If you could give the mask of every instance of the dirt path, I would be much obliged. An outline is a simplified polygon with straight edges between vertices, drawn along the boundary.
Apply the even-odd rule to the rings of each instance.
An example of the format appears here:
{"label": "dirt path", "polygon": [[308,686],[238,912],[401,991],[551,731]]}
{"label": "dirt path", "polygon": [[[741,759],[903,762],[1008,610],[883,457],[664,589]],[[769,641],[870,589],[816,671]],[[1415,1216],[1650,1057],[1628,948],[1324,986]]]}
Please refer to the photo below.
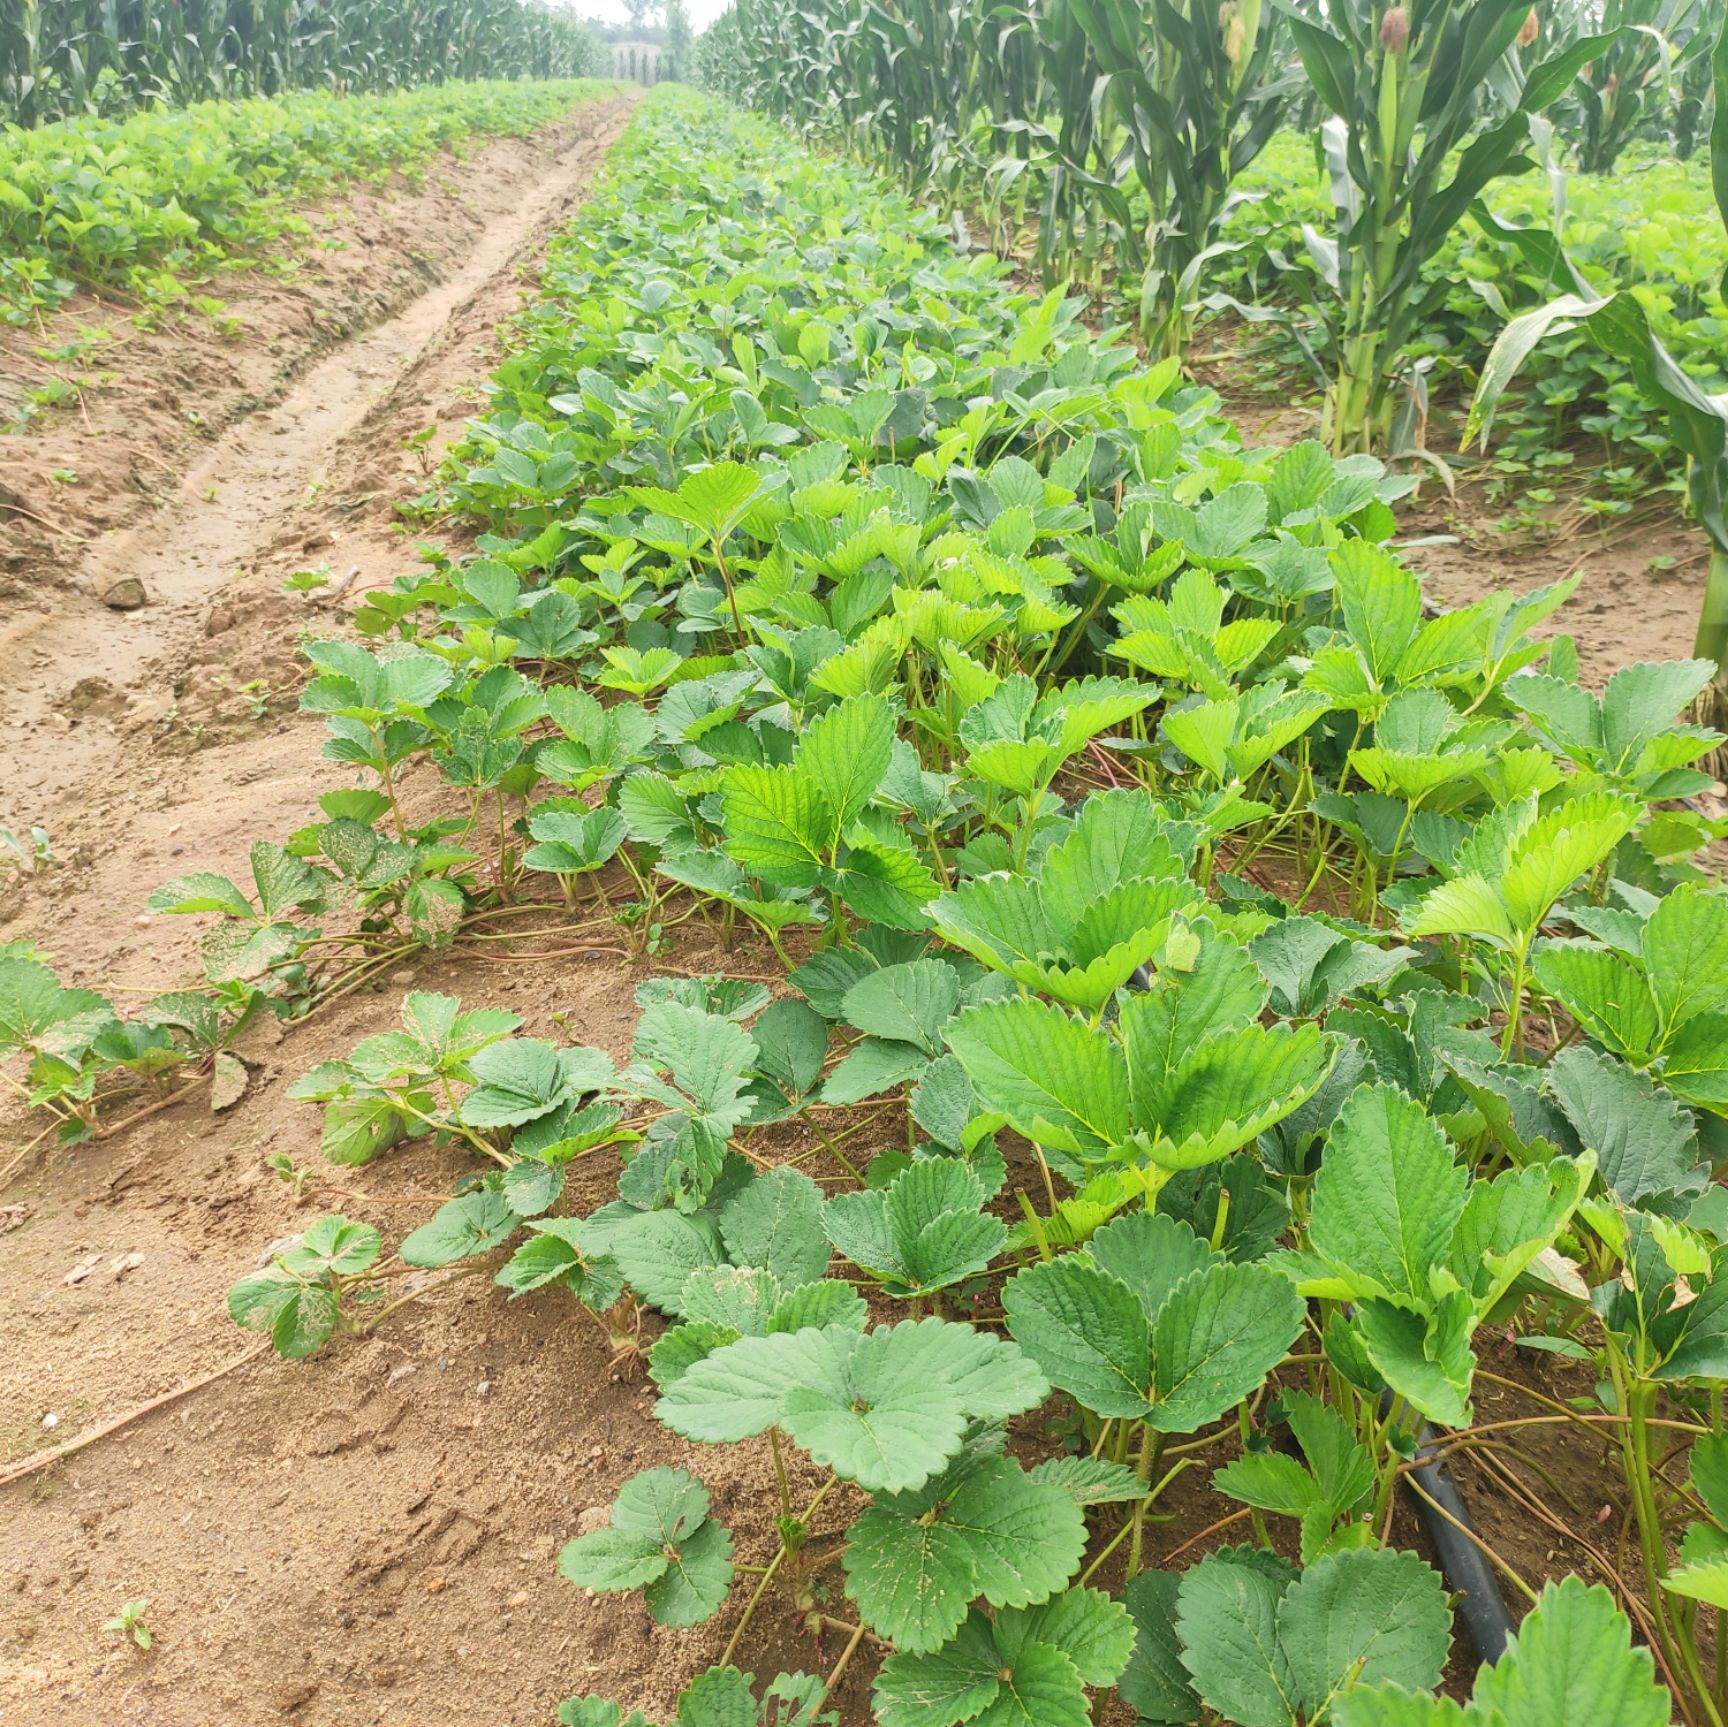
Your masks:
{"label": "dirt path", "polygon": [[[610,1349],[561,1290],[514,1301],[472,1279],[301,1365],[260,1358],[52,1468],[0,1490],[0,1725],[38,1727],[77,1716],[157,1727],[547,1727],[562,1697],[601,1690],[668,1715],[680,1679],[718,1655],[722,1634],[653,1628],[635,1600],[588,1600],[556,1575],[555,1550],[640,1466],[697,1460],[646,1417],[653,1388],[610,1367]],[[279,407],[225,435],[167,513],[78,573],[140,575],[154,596],[143,612],[116,615],[86,599],[56,610],[54,631],[14,618],[0,656],[11,728],[0,732],[4,821],[46,819],[61,863],[4,890],[0,942],[28,937],[78,983],[154,992],[195,974],[195,921],[139,917],[150,887],[191,866],[242,873],[248,844],[301,826],[341,772],[319,758],[320,728],[295,714],[296,634],[335,630],[338,613],[282,591],[284,573],[320,561],[360,588],[387,582],[413,563],[389,506],[422,485],[403,435],[436,424],[439,446],[471,414],[536,247],[572,210],[631,104],[609,105],[445,283],[314,367]],[[219,1118],[188,1102],[107,1142],[34,1152],[0,1190],[0,1469],[233,1361],[249,1343],[224,1314],[226,1289],[320,1212],[339,1208],[400,1240],[467,1172],[461,1156],[422,1143],[348,1175],[352,1189],[299,1204],[263,1163],[273,1152],[316,1164],[318,1109],[283,1096],[301,1072],[393,1023],[404,990],[427,987],[515,1008],[529,1033],[626,1051],[642,969],[599,954],[535,965],[432,954],[290,1031],[264,1023],[242,1045],[253,1079],[243,1102]],[[700,1466],[751,1555],[769,1541],[739,1489],[761,1460],[707,1456]],[[147,1656],[100,1627],[125,1600],[145,1597],[156,1643]],[[808,1668],[823,1652],[770,1627],[761,1660]],[[39,1125],[0,1109],[0,1169]],[[594,1168],[580,1210],[609,1198],[616,1171]],[[719,959],[687,941],[677,962],[697,970]],[[847,1689],[845,1720],[867,1719],[862,1690]]]}
{"label": "dirt path", "polygon": [[[0,621],[0,698],[7,721],[0,731],[0,821],[15,828],[53,821],[77,800],[85,779],[112,770],[118,719],[161,719],[173,705],[165,680],[208,621],[210,604],[241,577],[288,549],[315,564],[338,530],[301,527],[306,499],[341,485],[332,463],[345,438],[403,406],[417,411],[421,425],[440,419],[441,396],[485,375],[478,354],[517,301],[515,267],[578,202],[602,155],[626,122],[634,98],[624,97],[584,111],[555,160],[525,181],[514,204],[490,221],[451,275],[372,328],[329,352],[306,371],[276,406],[240,420],[215,441],[153,517],[88,549],[67,588]],[[134,610],[111,610],[99,597],[122,581],[140,584],[146,603]],[[375,462],[347,475],[361,486],[380,476]],[[484,172],[483,157],[466,165]]]}

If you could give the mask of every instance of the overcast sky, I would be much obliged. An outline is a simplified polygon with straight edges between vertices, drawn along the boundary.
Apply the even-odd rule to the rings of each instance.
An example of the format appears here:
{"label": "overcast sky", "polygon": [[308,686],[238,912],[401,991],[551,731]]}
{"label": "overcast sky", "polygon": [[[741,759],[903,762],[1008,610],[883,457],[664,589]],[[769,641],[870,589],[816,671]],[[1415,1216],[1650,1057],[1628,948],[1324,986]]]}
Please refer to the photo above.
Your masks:
{"label": "overcast sky", "polygon": [[[581,14],[609,21],[624,22],[629,16],[621,0],[580,0],[576,8]],[[731,0],[686,0],[693,29],[699,33],[723,11]]]}

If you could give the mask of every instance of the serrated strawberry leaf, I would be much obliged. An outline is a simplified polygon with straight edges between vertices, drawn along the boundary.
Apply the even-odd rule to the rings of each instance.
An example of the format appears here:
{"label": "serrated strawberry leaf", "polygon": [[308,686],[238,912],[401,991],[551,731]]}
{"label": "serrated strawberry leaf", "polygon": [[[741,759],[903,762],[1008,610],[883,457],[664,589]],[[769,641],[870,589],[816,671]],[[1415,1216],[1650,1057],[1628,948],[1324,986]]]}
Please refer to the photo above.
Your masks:
{"label": "serrated strawberry leaf", "polygon": [[1128,1073],[1108,1039],[1053,1005],[1035,999],[984,1003],[962,1013],[949,1028],[949,1046],[967,1072],[982,1107],[1005,1116],[1014,1128],[1033,1142],[1088,1158],[1099,1158],[1126,1139],[1129,1129]]}
{"label": "serrated strawberry leaf", "polygon": [[1243,1727],[1289,1727],[1300,1718],[1297,1684],[1277,1634],[1278,1605],[1286,1584],[1257,1565],[1242,1563],[1228,1550],[1203,1559],[1182,1576],[1176,1595],[1176,1629],[1182,1661],[1195,1693],[1221,1715]]}
{"label": "serrated strawberry leaf", "polygon": [[1335,1691],[1348,1684],[1386,1681],[1411,1689],[1426,1689],[1438,1683],[1451,1642],[1451,1611],[1440,1575],[1414,1554],[1383,1549],[1356,1549],[1329,1555],[1306,1569],[1279,1601],[1276,1632],[1299,1700],[1310,1715],[1322,1708]]}
{"label": "serrated strawberry leaf", "polygon": [[481,1191],[457,1197],[439,1208],[432,1219],[406,1236],[398,1251],[404,1263],[425,1268],[437,1268],[491,1251],[505,1244],[523,1222],[500,1193]]}
{"label": "serrated strawberry leaf", "polygon": [[540,1039],[509,1038],[481,1048],[467,1064],[475,1084],[462,1103],[462,1118],[469,1126],[481,1128],[521,1126],[551,1112],[562,1103],[609,1083],[614,1073],[605,1052],[594,1049],[560,1049]]}
{"label": "serrated strawberry leaf", "polygon": [[1048,1386],[1014,1346],[968,1327],[933,1319],[861,1333],[841,1325],[739,1340],[693,1366],[661,1398],[657,1411],[666,1425],[687,1438],[716,1442],[742,1440],[777,1424],[820,1461],[871,1491],[907,1491],[922,1485],[958,1452],[970,1419],[1014,1415],[1037,1402]]}
{"label": "serrated strawberry leaf", "polygon": [[683,1469],[657,1468],[640,1472],[624,1485],[610,1511],[610,1525],[568,1542],[559,1554],[558,1569],[570,1581],[600,1593],[642,1588],[650,1615],[659,1623],[677,1628],[698,1624],[711,1617],[725,1599],[732,1577],[730,1532],[708,1518],[709,1495],[702,1483]]}
{"label": "serrated strawberry leaf", "polygon": [[1563,1723],[1601,1720],[1619,1727],[1666,1727],[1673,1717],[1673,1699],[1656,1679],[1649,1651],[1632,1645],[1630,1625],[1605,1588],[1571,1577],[1547,1585],[1496,1663],[1478,1670],[1472,1702],[1464,1709],[1449,1701],[1412,1693],[1396,1684],[1358,1686],[1338,1698],[1332,1714],[1339,1727],[1559,1727]]}
{"label": "serrated strawberry leaf", "polygon": [[823,1198],[817,1183],[802,1171],[783,1167],[763,1172],[726,1203],[720,1214],[719,1227],[729,1258],[736,1264],[761,1268],[773,1274],[786,1291],[817,1282],[825,1273],[831,1256],[823,1228]]}
{"label": "serrated strawberry leaf", "polygon": [[994,1607],[1024,1606],[1047,1599],[1066,1583],[1080,1563],[1085,1543],[1085,1521],[1072,1495],[1057,1484],[1030,1478],[1016,1463],[998,1456],[957,1465],[951,1485],[928,1505],[929,1494],[881,1499],[852,1526],[846,1551],[847,1590],[867,1624],[905,1650],[933,1652],[959,1629],[972,1600],[981,1594]]}
{"label": "serrated strawberry leaf", "polygon": [[1074,1587],[1033,1608],[1001,1610],[993,1621],[974,1609],[951,1644],[931,1654],[896,1653],[883,1663],[873,1698],[881,1727],[950,1727],[959,1722],[984,1722],[990,1727],[1083,1727],[1090,1720],[1085,1686],[1113,1683],[1129,1659],[1135,1631],[1126,1610],[1098,1591]]}
{"label": "serrated strawberry leaf", "polygon": [[1348,1100],[1332,1128],[1314,1191],[1310,1238],[1315,1251],[1337,1266],[1355,1294],[1425,1299],[1432,1269],[1444,1263],[1465,1205],[1468,1177],[1442,1132],[1420,1104],[1388,1085],[1359,1088]]}
{"label": "serrated strawberry leaf", "polygon": [[1191,1432],[1224,1414],[1262,1384],[1291,1348],[1305,1323],[1306,1306],[1284,1278],[1264,1267],[1213,1262],[1179,1281],[1157,1311],[1152,1330],[1155,1387],[1147,1420],[1154,1428],[1167,1433]]}
{"label": "serrated strawberry leaf", "polygon": [[823,1219],[831,1242],[856,1265],[881,1278],[890,1293],[905,1296],[929,1293],[982,1271],[1005,1244],[1008,1232],[1000,1220],[983,1212],[984,1187],[969,1165],[956,1158],[928,1158],[909,1164],[887,1187],[839,1195],[828,1202]]}

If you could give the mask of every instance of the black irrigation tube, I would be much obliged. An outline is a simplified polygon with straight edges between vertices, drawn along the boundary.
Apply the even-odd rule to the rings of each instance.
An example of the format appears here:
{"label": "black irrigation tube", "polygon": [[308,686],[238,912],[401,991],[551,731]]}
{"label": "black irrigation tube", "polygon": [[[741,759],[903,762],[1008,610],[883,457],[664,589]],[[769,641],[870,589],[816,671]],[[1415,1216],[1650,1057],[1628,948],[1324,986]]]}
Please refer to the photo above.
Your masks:
{"label": "black irrigation tube", "polygon": [[[1463,1495],[1440,1461],[1419,1462],[1408,1472],[1417,1489],[1411,1495],[1417,1515],[1439,1561],[1439,1567],[1449,1590],[1461,1597],[1458,1611],[1480,1663],[1493,1664],[1503,1655],[1514,1627],[1494,1572],[1479,1544],[1467,1532],[1473,1528]],[[1439,1434],[1424,1422],[1417,1433],[1417,1457],[1427,1456],[1439,1445]],[[1388,1406],[1392,1395],[1389,1390],[1381,1399],[1382,1414]]]}

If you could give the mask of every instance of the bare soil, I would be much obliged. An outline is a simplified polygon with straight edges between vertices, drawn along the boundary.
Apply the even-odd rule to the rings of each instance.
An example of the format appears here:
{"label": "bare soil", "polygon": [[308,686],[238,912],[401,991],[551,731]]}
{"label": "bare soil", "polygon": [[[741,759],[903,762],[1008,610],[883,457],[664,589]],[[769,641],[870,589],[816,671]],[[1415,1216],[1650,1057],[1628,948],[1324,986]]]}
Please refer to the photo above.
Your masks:
{"label": "bare soil", "polygon": [[[461,157],[444,152],[413,173],[353,183],[297,213],[308,232],[285,237],[259,256],[240,255],[202,281],[188,282],[188,301],[157,311],[118,293],[82,292],[41,323],[0,334],[0,598],[79,581],[86,573],[80,552],[173,500],[181,476],[207,459],[219,433],[280,403],[322,355],[341,347],[466,272],[470,288],[500,262],[484,248],[518,239],[542,201],[557,194],[574,162],[593,156],[592,141],[616,104],[587,104],[529,138],[482,140]],[[367,352],[352,369],[361,394],[387,375],[390,355]],[[75,386],[64,404],[33,410],[28,394],[56,382]],[[198,309],[192,297],[214,302],[216,310]]]}
{"label": "bare soil", "polygon": [[[642,1466],[680,1462],[701,1472],[745,1562],[772,1554],[772,1470],[757,1446],[695,1451],[648,1419],[653,1389],[560,1290],[510,1302],[484,1279],[442,1280],[367,1340],[344,1339],[302,1365],[257,1355],[224,1314],[227,1288],[321,1211],[340,1209],[400,1239],[470,1171],[459,1151],[412,1144],[361,1170],[329,1170],[303,1205],[264,1165],[277,1152],[317,1168],[318,1108],[283,1096],[300,1073],[390,1025],[409,987],[513,1007],[530,1033],[626,1051],[637,984],[656,971],[774,971],[747,943],[723,956],[694,920],[658,964],[623,959],[611,946],[525,944],[512,958],[430,953],[290,1029],[264,1023],[241,1046],[254,1074],[245,1099],[218,1118],[193,1099],[104,1141],[13,1156],[40,1124],[0,1114],[0,1476],[41,1448],[89,1433],[206,1375],[240,1366],[0,1492],[0,1727],[45,1727],[75,1718],[163,1727],[547,1727],[561,1698],[592,1690],[665,1719],[682,1681],[720,1655],[736,1609],[695,1632],[654,1627],[635,1597],[588,1598],[556,1575],[555,1556]],[[0,890],[0,939],[37,941],[75,982],[144,996],[196,975],[196,920],[140,916],[150,888],[192,866],[242,874],[249,843],[300,827],[339,775],[318,756],[321,729],[296,714],[298,634],[338,628],[340,610],[281,591],[291,570],[327,562],[351,600],[412,565],[389,504],[421,486],[403,436],[435,423],[438,448],[469,414],[545,234],[568,217],[630,109],[624,97],[524,145],[498,145],[445,172],[459,188],[350,199],[356,221],[398,260],[366,281],[382,323],[330,349],[307,308],[272,325],[276,293],[225,296],[259,324],[231,393],[203,337],[150,339],[160,391],[183,374],[210,423],[233,419],[206,447],[172,435],[178,400],[126,439],[99,393],[88,402],[94,428],[71,462],[115,514],[53,518],[79,535],[125,523],[45,566],[42,545],[10,542],[23,591],[0,601],[0,823],[45,823],[61,862]],[[784,1610],[752,1627],[739,1657],[759,1674],[832,1666],[839,1641]],[[1208,1469],[1188,1470],[1167,1496],[1149,1558],[1195,1553],[1244,1529],[1214,1530]],[[1484,1498],[1487,1538],[1526,1576],[1591,1565],[1524,1513]],[[177,477],[145,518],[128,495],[122,441],[150,447]],[[1609,1502],[1613,1476],[1587,1448],[1566,1478],[1580,1507]],[[869,1720],[867,1649],[834,1698],[845,1727]],[[140,1596],[156,1646],[142,1654],[100,1623]],[[118,615],[93,596],[118,573],[143,581],[150,604]],[[582,1168],[578,1210],[609,1198],[615,1167]],[[812,1546],[831,1550],[851,1511],[836,1495]],[[407,775],[406,796],[430,801],[437,777],[424,767]],[[436,246],[436,286],[403,259]],[[29,462],[46,472],[59,450],[31,434]],[[1471,1662],[1460,1644],[1451,1681],[1466,1685]],[[833,1567],[817,1577],[843,1613]],[[1421,1545],[1406,1508],[1394,1533]]]}
{"label": "bare soil", "polygon": [[[562,1697],[594,1689],[666,1713],[683,1678],[718,1655],[725,1632],[666,1633],[628,1599],[587,1600],[557,1576],[552,1556],[636,1469],[687,1451],[645,1417],[651,1389],[559,1291],[513,1303],[477,1279],[429,1294],[366,1342],[348,1342],[299,1367],[260,1358],[54,1467],[0,1491],[0,1719],[9,1727],[63,1721],[69,1711],[166,1727],[275,1723],[547,1723]],[[624,97],[533,143],[478,154],[452,173],[474,176],[479,209],[441,284],[306,369],[277,409],[235,420],[156,516],[78,557],[40,623],[11,610],[0,768],[8,825],[44,821],[62,863],[11,886],[0,906],[0,941],[29,937],[79,982],[141,994],[196,975],[194,920],[139,918],[149,887],[191,865],[241,873],[250,841],[301,826],[338,775],[319,759],[319,729],[295,716],[295,636],[337,628],[339,613],[281,592],[282,576],[315,560],[353,578],[343,603],[412,565],[389,505],[419,487],[419,460],[401,440],[431,423],[444,442],[471,412],[541,241],[572,212],[632,103]],[[0,1466],[90,1430],[244,1355],[250,1342],[224,1316],[226,1288],[320,1210],[342,1207],[399,1239],[467,1173],[461,1156],[414,1146],[301,1207],[262,1162],[273,1150],[316,1163],[317,1109],[282,1097],[299,1072],[391,1023],[404,990],[423,986],[517,1007],[530,1031],[625,1051],[643,967],[600,948],[527,964],[433,955],[289,1031],[261,1025],[243,1047],[255,1075],[246,1099],[219,1119],[191,1102],[90,1147],[38,1150],[10,1175],[0,1219]],[[747,1555],[770,1544],[758,1487],[770,1474],[748,1448],[700,1462]],[[755,1653],[794,1669],[835,1659],[800,1627],[765,1625]],[[148,1656],[98,1627],[125,1599],[144,1596],[156,1644]],[[138,575],[152,598],[142,611],[115,615],[88,596],[112,570]],[[519,158],[514,201],[499,196],[498,152]],[[7,1162],[36,1126],[15,1115],[3,1124]],[[676,956],[687,970],[718,965],[699,937]],[[847,1718],[865,1719],[862,1663]],[[593,1170],[596,1204],[614,1171]]]}
{"label": "bare soil", "polygon": [[[217,285],[244,334],[224,343],[199,319],[127,335],[116,357],[125,374],[0,444],[0,822],[41,822],[57,793],[113,757],[130,722],[205,723],[210,703],[193,699],[188,721],[175,673],[210,664],[228,693],[261,677],[276,690],[293,677],[295,615],[280,591],[281,575],[319,565],[350,581],[389,514],[359,508],[370,500],[406,494],[416,461],[401,440],[433,424],[445,436],[476,408],[494,326],[515,306],[515,266],[572,208],[634,100],[622,97],[588,106],[531,139],[501,141],[431,165],[418,191],[356,189],[321,221],[346,249],[308,253],[288,287],[261,271],[225,272]],[[261,629],[238,665],[233,641],[188,655],[196,631],[223,636],[243,608]],[[79,298],[62,311],[57,324],[127,326],[114,309]],[[114,611],[101,598],[122,581],[139,585],[143,606]],[[0,384],[26,364],[16,333],[0,352]],[[55,484],[54,471],[76,473],[76,483]]]}
{"label": "bare soil", "polygon": [[[1533,511],[1510,530],[1500,524],[1515,513],[1509,500],[1494,501],[1484,493],[1484,462],[1461,456],[1438,425],[1432,434],[1454,474],[1455,492],[1425,469],[1417,500],[1400,508],[1401,557],[1422,579],[1426,596],[1439,607],[1458,608],[1497,592],[1519,594],[1578,575],[1579,586],[1567,605],[1531,630],[1539,640],[1567,634],[1577,642],[1581,679],[1597,689],[1618,669],[1628,664],[1691,657],[1708,569],[1708,542],[1701,529],[1682,517],[1677,496],[1656,489],[1627,516],[1600,527],[1580,527],[1570,511]],[[1265,392],[1243,388],[1241,361],[1229,357],[1206,374],[1248,443],[1283,445],[1318,435],[1318,409],[1287,405],[1269,406]],[[1588,488],[1588,470],[1575,476]]]}

